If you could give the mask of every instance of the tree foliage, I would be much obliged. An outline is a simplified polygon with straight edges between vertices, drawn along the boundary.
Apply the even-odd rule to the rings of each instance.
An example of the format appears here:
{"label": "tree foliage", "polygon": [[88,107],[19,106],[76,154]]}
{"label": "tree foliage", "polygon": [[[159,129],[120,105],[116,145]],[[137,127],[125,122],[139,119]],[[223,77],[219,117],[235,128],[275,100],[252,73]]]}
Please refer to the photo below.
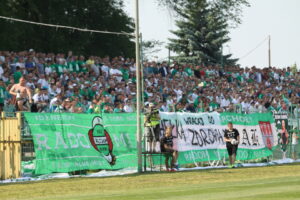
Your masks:
{"label": "tree foliage", "polygon": [[[30,0],[3,0],[0,6],[0,15],[38,22],[71,26],[75,27],[98,30],[104,30],[118,32],[133,32],[133,21],[123,10],[123,0]],[[120,35],[99,34],[86,32],[81,32],[70,30],[33,25],[16,22],[6,21],[0,20],[0,46],[2,50],[13,50],[17,51],[32,48],[42,52],[66,52],[71,49],[76,53],[91,55],[108,55],[115,56],[119,55],[130,56],[134,56],[134,44],[128,36]]]}
{"label": "tree foliage", "polygon": [[165,42],[162,42],[158,40],[145,40],[147,41],[142,41],[141,46],[142,52],[142,56],[143,60],[148,60],[150,57],[152,55],[159,52],[160,50],[161,52],[161,48],[164,43]]}
{"label": "tree foliage", "polygon": [[[241,22],[242,12],[244,7],[249,7],[250,5],[247,0],[207,0],[207,2],[210,6],[211,8],[215,10],[221,15],[223,19],[225,19],[230,26],[231,27],[237,27],[242,21]],[[198,0],[158,0],[158,3],[167,7],[172,10],[173,10],[177,13],[181,13],[179,12],[184,9],[187,5]]]}
{"label": "tree foliage", "polygon": [[229,35],[228,37],[230,27],[238,24],[241,22],[240,18],[242,5],[248,5],[246,0],[169,0],[165,0],[164,3],[174,9],[178,15],[178,19],[176,23],[178,30],[174,31],[170,31],[177,37],[170,39],[169,47],[179,55],[177,58],[186,62],[192,62],[210,64],[226,64],[231,65],[236,63],[237,59],[232,59],[230,54],[224,56],[222,49],[223,44],[224,44],[230,40]]}

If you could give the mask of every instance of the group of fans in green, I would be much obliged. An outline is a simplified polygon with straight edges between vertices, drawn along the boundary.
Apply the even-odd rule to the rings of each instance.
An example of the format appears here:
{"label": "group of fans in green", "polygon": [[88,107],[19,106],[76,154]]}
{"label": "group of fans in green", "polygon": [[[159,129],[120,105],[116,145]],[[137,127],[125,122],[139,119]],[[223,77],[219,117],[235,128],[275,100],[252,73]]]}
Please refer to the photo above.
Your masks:
{"label": "group of fans in green", "polygon": [[[0,111],[12,112],[18,110],[22,111],[43,112],[103,113],[110,113],[135,112],[136,98],[136,73],[135,60],[121,56],[109,57],[74,55],[71,51],[66,54],[42,53],[32,50],[17,52],[0,51]],[[214,111],[221,112],[234,112],[238,109],[244,113],[279,111],[293,109],[292,112],[300,112],[296,109],[300,99],[300,74],[296,65],[284,68],[269,67],[263,68],[251,67],[227,66],[179,63],[175,62],[169,63],[165,62],[143,61],[142,99],[144,112],[150,107],[161,112],[210,112]],[[149,133],[153,132],[150,128]]]}
{"label": "group of fans in green", "polygon": [[[134,112],[136,99],[135,74],[135,64],[134,59],[127,59],[121,56],[114,57],[104,56],[106,57],[92,56],[87,57],[74,55],[71,51],[66,54],[40,53],[31,49],[30,51],[16,52],[0,51],[0,102],[1,108],[11,112],[15,106],[13,96],[9,92],[13,85],[18,83],[21,76],[25,78],[26,85],[31,91],[34,104],[42,104],[33,112],[75,112],[79,113],[122,112]],[[198,65],[161,62],[154,62],[144,61],[143,66],[143,102],[145,107],[152,102],[158,110],[165,112],[177,111],[175,112],[235,111],[238,107],[243,113],[262,112],[277,110],[287,110],[290,106],[298,104],[300,96],[299,75],[296,66],[288,67],[282,69],[271,67],[261,69],[254,66],[250,68],[242,68],[238,66]]]}

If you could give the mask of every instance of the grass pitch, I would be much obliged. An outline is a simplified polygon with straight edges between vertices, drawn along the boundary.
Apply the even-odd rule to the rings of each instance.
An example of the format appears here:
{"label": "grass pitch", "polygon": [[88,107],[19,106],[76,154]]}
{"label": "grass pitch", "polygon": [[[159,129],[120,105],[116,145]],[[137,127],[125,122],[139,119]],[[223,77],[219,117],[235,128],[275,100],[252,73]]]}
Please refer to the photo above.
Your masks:
{"label": "grass pitch", "polygon": [[158,199],[170,199],[174,200],[199,199],[211,200],[216,199],[220,200],[225,199],[253,200],[262,199],[290,199],[300,199],[300,164],[295,165],[289,165],[249,168],[223,169],[204,170],[166,173],[168,172],[150,173],[139,175],[135,174],[131,175],[114,177],[100,178],[78,178],[49,180],[37,182],[32,182],[0,185],[0,200],[13,199],[46,200],[60,199],[73,200],[88,200],[111,199],[125,200]]}

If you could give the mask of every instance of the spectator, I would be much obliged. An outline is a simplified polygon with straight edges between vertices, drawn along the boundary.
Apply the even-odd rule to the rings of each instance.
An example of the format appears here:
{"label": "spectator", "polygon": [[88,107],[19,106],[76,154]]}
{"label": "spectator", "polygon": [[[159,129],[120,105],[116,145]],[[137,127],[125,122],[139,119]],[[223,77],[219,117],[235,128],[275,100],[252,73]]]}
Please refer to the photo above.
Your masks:
{"label": "spectator", "polygon": [[124,112],[129,113],[133,112],[134,110],[133,106],[130,100],[128,100],[125,104],[124,109],[123,107],[124,111]]}
{"label": "spectator", "polygon": [[[273,67],[261,69],[254,67],[244,69],[237,66],[228,66],[224,67],[200,64],[196,65],[173,63],[170,70],[166,62],[161,63],[144,61],[144,102],[156,102],[162,111],[185,111],[194,112],[230,110],[234,111],[241,105],[243,112],[263,112],[277,110],[287,110],[293,104],[299,104],[300,96],[300,90],[297,84],[300,80],[299,73],[293,68],[280,69]],[[60,111],[93,112],[113,112],[117,107],[116,112],[126,111],[133,112],[136,99],[135,63],[133,59],[121,57],[122,56],[111,58],[107,56],[102,58],[92,55],[86,60],[84,56],[76,56],[70,51],[67,55],[50,53],[46,54],[31,50],[17,53],[11,52],[0,52],[0,78],[3,82],[5,88],[11,88],[23,75],[27,82],[25,86],[29,88],[34,94],[38,94],[40,89],[47,87],[49,99],[47,107],[53,107],[52,112],[61,107]],[[55,107],[52,100],[56,98],[57,94],[61,94],[60,106]],[[12,102],[12,96],[8,95],[3,106],[10,106]],[[78,97],[76,105],[73,105],[74,97]],[[75,108],[79,107],[82,109],[71,109],[71,105]],[[109,106],[105,107],[108,102]]]}
{"label": "spectator", "polygon": [[14,77],[14,81],[15,83],[19,83],[19,80],[22,76],[21,70],[19,66],[17,67],[16,68],[16,72],[14,72],[13,77]]}
{"label": "spectator", "polygon": [[[174,148],[174,144],[173,140],[174,138],[172,135],[172,127],[167,127],[165,131],[164,137],[161,140],[161,152],[164,152],[165,154],[165,160],[166,170],[169,171],[176,171],[175,169],[177,161],[178,155],[178,151]],[[171,165],[169,165],[169,159],[171,156]]]}
{"label": "spectator", "polygon": [[17,107],[18,110],[20,111],[29,110],[29,104],[27,103],[32,103],[32,97],[30,89],[27,87],[26,86],[26,81],[24,77],[22,77],[19,79],[19,83],[13,85],[10,89],[9,93],[14,97]]}
{"label": "spectator", "polygon": [[47,94],[47,90],[46,88],[42,88],[40,91],[33,96],[33,100],[35,105],[36,105],[38,112],[42,112],[46,111],[47,105],[48,107],[49,99],[49,98]]}
{"label": "spectator", "polygon": [[6,97],[7,96],[6,94],[7,92],[5,87],[5,83],[1,80],[0,81],[0,112],[2,112],[5,104],[4,105]]}

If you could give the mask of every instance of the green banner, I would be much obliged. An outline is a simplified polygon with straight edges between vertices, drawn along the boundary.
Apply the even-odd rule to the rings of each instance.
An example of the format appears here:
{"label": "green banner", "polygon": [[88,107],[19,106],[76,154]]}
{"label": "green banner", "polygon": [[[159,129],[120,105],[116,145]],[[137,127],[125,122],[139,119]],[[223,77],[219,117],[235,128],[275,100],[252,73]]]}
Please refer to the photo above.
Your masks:
{"label": "green banner", "polygon": [[[68,172],[80,170],[105,169],[120,169],[130,167],[137,167],[136,132],[136,113],[103,114],[101,117],[97,115],[89,114],[57,113],[24,113],[26,119],[29,125],[33,137],[36,156],[36,174],[45,174],[55,172]],[[247,115],[228,113],[220,113],[160,113],[161,121],[161,137],[166,127],[173,126],[172,134],[174,137],[174,148],[179,151],[179,164],[187,164],[205,161],[220,160],[228,156],[224,140],[224,131],[229,120],[240,133],[240,141],[237,156],[237,160],[246,160],[255,159],[271,155],[273,147],[278,144],[278,138],[275,126],[274,119],[270,113],[264,114],[251,114]],[[154,163],[160,162],[159,158],[154,158]]]}
{"label": "green banner", "polygon": [[240,125],[245,125],[249,126],[254,125],[258,125],[260,121],[267,121],[271,123],[275,123],[274,122],[273,114],[271,112],[269,113],[257,113],[247,114],[229,113],[222,113],[220,114],[221,124],[223,125],[227,125],[228,122],[232,122],[233,124]]}
{"label": "green banner", "polygon": [[96,115],[84,114],[56,113],[24,113],[26,119],[29,125],[33,137],[36,156],[36,174],[45,174],[55,172],[67,172],[88,169],[119,169],[127,167],[135,167],[137,164],[137,157],[135,133],[136,133],[136,114],[119,114],[100,117]]}

